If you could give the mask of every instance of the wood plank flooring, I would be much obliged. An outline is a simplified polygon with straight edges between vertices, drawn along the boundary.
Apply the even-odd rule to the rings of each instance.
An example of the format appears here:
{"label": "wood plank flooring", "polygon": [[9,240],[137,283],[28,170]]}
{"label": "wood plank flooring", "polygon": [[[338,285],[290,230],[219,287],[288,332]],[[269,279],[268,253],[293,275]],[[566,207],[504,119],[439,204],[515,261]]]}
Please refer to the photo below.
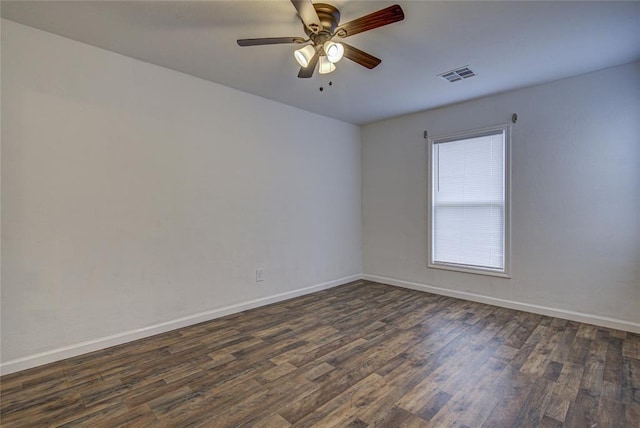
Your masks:
{"label": "wood plank flooring", "polygon": [[2,377],[1,384],[0,424],[7,427],[38,426],[112,426],[305,427],[482,427],[640,427],[640,335],[369,282],[360,281],[335,288]]}

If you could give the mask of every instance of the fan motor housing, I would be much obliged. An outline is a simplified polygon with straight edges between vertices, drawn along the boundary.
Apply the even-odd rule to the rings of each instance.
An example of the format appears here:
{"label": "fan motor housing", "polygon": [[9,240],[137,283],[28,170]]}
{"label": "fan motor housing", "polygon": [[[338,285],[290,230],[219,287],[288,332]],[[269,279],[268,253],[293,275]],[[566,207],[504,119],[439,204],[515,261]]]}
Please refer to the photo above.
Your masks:
{"label": "fan motor housing", "polygon": [[[324,33],[324,35],[332,35],[337,27],[340,20],[340,14],[339,10],[335,7],[331,5],[322,3],[313,4],[321,24],[322,28],[319,33],[320,34]],[[304,30],[308,37],[313,38],[314,33],[305,26],[304,25]]]}

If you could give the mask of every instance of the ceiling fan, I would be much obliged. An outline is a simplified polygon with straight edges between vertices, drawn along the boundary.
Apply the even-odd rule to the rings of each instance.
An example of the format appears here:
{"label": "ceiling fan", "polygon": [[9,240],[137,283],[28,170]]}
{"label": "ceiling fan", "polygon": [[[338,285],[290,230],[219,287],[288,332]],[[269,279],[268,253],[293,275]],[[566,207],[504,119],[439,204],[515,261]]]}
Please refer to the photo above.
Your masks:
{"label": "ceiling fan", "polygon": [[296,37],[284,37],[241,39],[237,40],[238,46],[252,46],[278,44],[301,44],[312,42],[294,52],[294,56],[301,68],[298,74],[298,78],[310,78],[319,62],[319,74],[326,74],[335,70],[335,65],[343,56],[367,68],[372,69],[381,63],[380,59],[341,41],[335,43],[334,38],[343,39],[353,35],[387,25],[404,19],[403,9],[397,4],[361,17],[345,24],[339,25],[340,13],[338,9],[332,5],[321,3],[314,4],[309,0],[291,0],[303,24],[304,30],[308,38]]}

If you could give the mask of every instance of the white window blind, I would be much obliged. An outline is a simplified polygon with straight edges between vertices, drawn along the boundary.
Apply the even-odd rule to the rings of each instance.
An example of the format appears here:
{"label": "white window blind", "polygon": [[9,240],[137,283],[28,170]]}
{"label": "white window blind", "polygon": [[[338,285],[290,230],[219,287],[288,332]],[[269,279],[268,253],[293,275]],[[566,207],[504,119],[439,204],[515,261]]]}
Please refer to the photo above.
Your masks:
{"label": "white window blind", "polygon": [[461,138],[449,138],[432,141],[432,168],[431,234],[432,242],[431,263],[502,272],[506,271],[506,200],[505,196],[506,156],[506,129],[498,129],[465,136]]}

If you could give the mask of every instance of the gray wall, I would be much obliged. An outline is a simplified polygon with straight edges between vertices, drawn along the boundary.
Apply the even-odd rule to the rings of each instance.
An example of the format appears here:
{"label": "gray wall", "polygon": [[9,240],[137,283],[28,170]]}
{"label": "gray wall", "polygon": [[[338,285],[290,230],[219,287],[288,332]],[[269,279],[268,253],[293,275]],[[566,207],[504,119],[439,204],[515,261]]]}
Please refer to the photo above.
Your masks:
{"label": "gray wall", "polygon": [[[553,309],[550,313],[574,312],[625,321],[626,327],[638,330],[640,315],[640,62],[368,125],[362,129],[363,210],[363,243],[364,273],[368,278],[423,289],[436,286],[437,291],[482,301],[536,310]],[[506,279],[427,268],[427,145],[422,131],[437,135],[510,122],[513,111],[521,117],[512,132],[512,279]]]}
{"label": "gray wall", "polygon": [[[361,209],[360,128],[4,20],[2,27],[2,255],[1,344],[3,370],[7,372],[200,321],[218,315],[357,279],[361,272]],[[256,268],[263,268],[264,282],[256,283]],[[323,128],[320,136],[308,131]]]}

